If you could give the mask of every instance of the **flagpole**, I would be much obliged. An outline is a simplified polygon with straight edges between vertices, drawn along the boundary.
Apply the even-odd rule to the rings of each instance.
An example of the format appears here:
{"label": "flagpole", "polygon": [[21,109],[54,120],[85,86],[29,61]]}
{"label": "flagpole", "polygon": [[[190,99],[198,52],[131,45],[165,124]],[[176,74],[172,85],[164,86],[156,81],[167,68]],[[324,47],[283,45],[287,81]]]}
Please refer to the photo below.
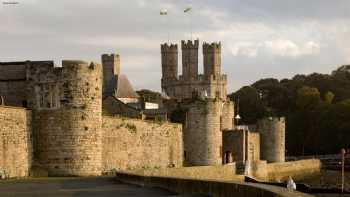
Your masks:
{"label": "flagpole", "polygon": [[191,38],[191,42],[192,40],[192,11],[190,11],[190,26]]}
{"label": "flagpole", "polygon": [[[184,13],[186,13],[190,14],[190,20],[189,18],[190,22],[189,20],[190,26],[190,38],[192,41],[192,6],[188,5],[190,6],[188,6],[184,9]],[[189,12],[191,13],[188,13]]]}
{"label": "flagpole", "polygon": [[[168,42],[170,46],[170,25],[169,23],[168,32]],[[168,19],[168,16],[167,17]]]}
{"label": "flagpole", "polygon": [[[167,9],[162,9],[161,11],[160,9],[160,14],[161,16],[165,16],[167,18],[164,20],[166,24],[168,21],[168,13]],[[170,23],[167,29],[167,40],[170,45]]]}

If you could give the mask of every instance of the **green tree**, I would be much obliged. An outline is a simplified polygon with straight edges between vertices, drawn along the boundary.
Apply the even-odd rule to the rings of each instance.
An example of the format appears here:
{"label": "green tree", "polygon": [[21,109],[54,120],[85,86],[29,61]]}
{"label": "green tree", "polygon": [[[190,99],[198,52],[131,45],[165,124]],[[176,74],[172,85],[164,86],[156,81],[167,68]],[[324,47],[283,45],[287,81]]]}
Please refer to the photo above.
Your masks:
{"label": "green tree", "polygon": [[332,92],[328,91],[327,91],[324,96],[324,102],[327,104],[332,104],[334,97],[335,96]]}
{"label": "green tree", "polygon": [[306,86],[301,87],[303,88],[298,89],[297,93],[297,97],[296,104],[298,109],[301,110],[311,110],[316,108],[320,104],[321,100],[320,93],[317,88],[313,88]]}
{"label": "green tree", "polygon": [[231,100],[235,102],[236,108],[236,111],[239,108],[239,111],[235,113],[241,115],[241,123],[244,124],[255,124],[257,120],[267,115],[268,114],[268,110],[264,103],[262,101],[260,97],[259,93],[254,87],[250,86],[245,86],[235,93],[230,95],[229,96]]}

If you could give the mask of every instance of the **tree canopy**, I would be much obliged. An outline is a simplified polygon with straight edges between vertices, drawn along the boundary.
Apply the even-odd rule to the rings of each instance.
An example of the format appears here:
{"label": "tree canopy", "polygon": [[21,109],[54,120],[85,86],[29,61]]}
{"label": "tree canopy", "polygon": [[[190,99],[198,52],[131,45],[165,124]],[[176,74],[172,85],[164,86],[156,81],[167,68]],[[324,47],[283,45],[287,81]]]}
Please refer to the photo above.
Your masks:
{"label": "tree canopy", "polygon": [[241,123],[248,124],[252,124],[262,117],[275,116],[286,116],[286,147],[288,155],[321,154],[331,154],[338,153],[341,148],[350,148],[350,73],[347,71],[334,71],[331,75],[315,73],[308,75],[296,75],[291,79],[285,79],[279,80],[271,78],[263,79],[257,81],[250,86],[245,86],[228,96],[239,105],[239,113],[242,118]]}

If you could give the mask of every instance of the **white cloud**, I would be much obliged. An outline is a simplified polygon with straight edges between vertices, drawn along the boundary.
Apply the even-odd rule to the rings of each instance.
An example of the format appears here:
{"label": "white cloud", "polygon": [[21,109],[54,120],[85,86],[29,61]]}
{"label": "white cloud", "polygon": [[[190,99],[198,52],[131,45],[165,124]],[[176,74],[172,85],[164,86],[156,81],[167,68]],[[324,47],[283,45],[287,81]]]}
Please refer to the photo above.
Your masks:
{"label": "white cloud", "polygon": [[[138,48],[146,49],[151,50],[155,50],[159,48],[159,45],[154,43],[160,43],[160,40],[155,39],[155,40],[149,38],[132,36],[127,36],[127,35],[123,37],[117,36],[85,36],[77,38],[74,42],[78,44],[94,46],[105,47],[110,47],[127,48],[131,47],[133,45],[135,49]],[[131,43],[135,43],[134,45]]]}
{"label": "white cloud", "polygon": [[[349,0],[337,0],[336,2],[327,0],[312,0],[306,1],[298,0],[290,1],[287,7],[285,1],[267,0],[251,0],[245,1],[231,0],[215,1],[210,0],[192,1],[193,10],[191,18],[183,13],[183,8],[189,4],[188,0],[136,0],[132,1],[112,0],[97,1],[93,0],[62,0],[58,1],[40,0],[19,0],[21,5],[9,7],[0,6],[0,61],[11,61],[27,59],[37,60],[43,59],[72,58],[99,61],[101,53],[120,51],[123,65],[122,69],[129,77],[136,87],[143,88],[160,89],[159,80],[161,76],[160,53],[159,44],[167,39],[168,31],[171,39],[179,44],[181,39],[188,39],[190,35],[190,18],[192,21],[193,37],[207,42],[216,41],[222,41],[222,67],[229,79],[229,89],[237,88],[264,77],[272,76],[277,77],[290,77],[296,73],[315,72],[329,72],[338,65],[350,63],[350,36],[350,23]],[[158,16],[161,8],[167,8],[170,14],[166,18]],[[179,54],[179,67],[181,67],[181,58]]]}
{"label": "white cloud", "polygon": [[309,41],[301,44],[297,44],[291,40],[277,39],[275,40],[269,40],[262,42],[255,43],[251,42],[240,42],[231,47],[231,53],[235,56],[244,56],[248,57],[253,58],[259,55],[275,56],[286,57],[291,57],[295,58],[303,56],[314,55],[319,54],[321,49],[320,45],[313,41]]}
{"label": "white cloud", "polygon": [[313,41],[309,41],[305,43],[299,45],[294,42],[290,40],[286,40],[279,39],[275,40],[266,41],[262,44],[262,48],[272,55],[286,57],[297,57],[309,55],[314,55],[319,53],[320,51],[320,46],[314,42]]}
{"label": "white cloud", "polygon": [[252,57],[256,57],[258,53],[258,47],[253,44],[255,43],[245,42],[239,42],[241,43],[237,43],[235,46],[231,47],[231,53],[235,56],[243,56]]}

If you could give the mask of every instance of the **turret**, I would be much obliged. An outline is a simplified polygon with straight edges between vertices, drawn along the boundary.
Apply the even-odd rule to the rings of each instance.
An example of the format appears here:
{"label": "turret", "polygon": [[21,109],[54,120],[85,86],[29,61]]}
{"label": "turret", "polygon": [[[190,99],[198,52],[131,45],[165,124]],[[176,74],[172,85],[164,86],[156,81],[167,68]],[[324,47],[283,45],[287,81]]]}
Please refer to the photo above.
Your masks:
{"label": "turret", "polygon": [[162,80],[166,81],[173,80],[177,78],[178,70],[178,48],[177,44],[172,44],[168,45],[167,43],[161,45],[161,52],[162,72]]}
{"label": "turret", "polygon": [[39,162],[48,172],[50,176],[97,176],[101,174],[102,166],[102,88],[102,67],[100,64],[71,60],[63,60],[62,67],[42,66],[30,66],[29,70],[28,93],[33,115],[34,159]]}
{"label": "turret", "polygon": [[182,53],[182,67],[183,65],[182,71],[183,79],[186,80],[193,80],[197,78],[198,74],[198,54],[199,40],[194,40],[194,42],[192,42],[192,40],[185,41],[183,39],[181,43]]}
{"label": "turret", "polygon": [[116,77],[113,76],[121,74],[120,73],[120,56],[117,54],[103,54],[101,58],[102,59],[103,75],[103,92],[112,92],[115,90],[112,90],[113,86],[110,86],[110,81]]}
{"label": "turret", "polygon": [[262,160],[266,160],[269,162],[284,162],[285,160],[285,119],[283,118],[272,117],[264,119],[258,121],[257,128],[260,134],[261,154],[261,158]]}
{"label": "turret", "polygon": [[204,72],[204,76],[208,79],[212,74],[214,77],[215,78],[219,78],[221,74],[221,44],[220,42],[218,43],[214,43],[208,44],[210,43],[204,43],[203,46],[203,56]]}
{"label": "turret", "polygon": [[187,112],[185,117],[186,119],[184,126],[184,137],[185,165],[192,166],[205,166],[222,165],[222,134],[220,122],[220,116],[222,107],[222,103],[214,99],[208,99],[205,101],[200,101],[194,102],[188,106]]}

